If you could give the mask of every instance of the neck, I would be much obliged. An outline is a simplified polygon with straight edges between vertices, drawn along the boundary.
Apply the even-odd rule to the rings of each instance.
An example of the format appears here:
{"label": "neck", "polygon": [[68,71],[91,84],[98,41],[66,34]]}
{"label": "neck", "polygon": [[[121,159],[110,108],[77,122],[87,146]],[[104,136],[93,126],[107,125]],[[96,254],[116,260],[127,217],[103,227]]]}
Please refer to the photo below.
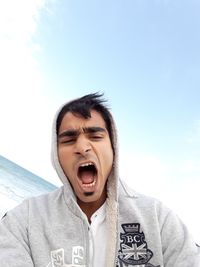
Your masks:
{"label": "neck", "polygon": [[89,223],[91,223],[91,217],[93,214],[94,213],[102,206],[106,199],[106,195],[103,195],[101,198],[96,201],[92,202],[84,202],[79,199],[77,199],[77,202],[82,211],[85,213],[88,219]]}

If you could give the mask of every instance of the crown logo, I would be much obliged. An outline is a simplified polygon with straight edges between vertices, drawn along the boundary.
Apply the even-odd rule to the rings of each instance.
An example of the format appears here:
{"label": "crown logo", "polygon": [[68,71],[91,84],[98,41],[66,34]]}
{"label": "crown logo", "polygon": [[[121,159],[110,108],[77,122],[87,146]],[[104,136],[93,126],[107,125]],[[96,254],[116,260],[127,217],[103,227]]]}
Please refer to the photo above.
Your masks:
{"label": "crown logo", "polygon": [[137,223],[133,224],[123,224],[122,227],[124,231],[124,232],[129,233],[133,233],[137,232],[138,234],[140,227],[141,226]]}

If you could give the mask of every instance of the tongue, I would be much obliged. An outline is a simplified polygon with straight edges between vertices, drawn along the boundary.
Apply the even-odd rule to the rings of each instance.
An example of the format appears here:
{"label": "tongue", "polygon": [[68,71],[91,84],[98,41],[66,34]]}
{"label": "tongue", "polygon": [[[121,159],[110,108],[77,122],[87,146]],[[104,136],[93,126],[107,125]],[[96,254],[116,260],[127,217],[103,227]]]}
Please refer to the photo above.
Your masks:
{"label": "tongue", "polygon": [[87,184],[92,183],[94,180],[94,176],[92,172],[90,171],[82,171],[80,177],[80,178],[82,182],[82,183]]}

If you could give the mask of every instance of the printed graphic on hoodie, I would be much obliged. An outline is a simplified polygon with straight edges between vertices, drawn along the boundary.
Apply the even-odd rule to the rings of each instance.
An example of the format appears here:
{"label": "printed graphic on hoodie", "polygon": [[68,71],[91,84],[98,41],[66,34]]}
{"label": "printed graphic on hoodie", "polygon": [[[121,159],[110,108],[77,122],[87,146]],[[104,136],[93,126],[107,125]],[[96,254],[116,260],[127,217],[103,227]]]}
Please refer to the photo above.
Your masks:
{"label": "printed graphic on hoodie", "polygon": [[76,247],[72,247],[72,263],[70,264],[66,264],[64,258],[64,253],[65,253],[63,248],[58,249],[53,251],[51,251],[51,262],[46,266],[49,267],[85,267],[84,263],[84,251],[83,247],[79,246],[74,246]]}
{"label": "printed graphic on hoodie", "polygon": [[143,232],[140,232],[140,224],[138,223],[131,223],[129,224],[122,224],[122,227],[124,231],[124,233],[120,233],[120,248],[118,256],[119,263],[119,267],[129,266],[148,267],[161,267],[159,266],[155,266],[150,263],[149,262],[153,255],[153,252],[149,249],[146,241],[145,240],[145,236]]}

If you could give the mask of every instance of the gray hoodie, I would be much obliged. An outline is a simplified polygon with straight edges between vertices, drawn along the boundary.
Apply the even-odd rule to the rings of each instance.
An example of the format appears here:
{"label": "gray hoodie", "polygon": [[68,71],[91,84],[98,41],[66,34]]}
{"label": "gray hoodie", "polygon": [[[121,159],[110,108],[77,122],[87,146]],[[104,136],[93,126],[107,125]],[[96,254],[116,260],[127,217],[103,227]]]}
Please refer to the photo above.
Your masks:
{"label": "gray hoodie", "polygon": [[[63,183],[63,187],[55,191],[48,194],[26,200],[16,208],[8,212],[1,221],[0,226],[0,267],[96,267],[94,266],[89,266],[89,232],[90,225],[86,216],[81,210],[77,204],[76,197],[59,163],[57,151],[57,146],[56,123],[59,110],[55,118],[53,126],[52,151],[52,161],[59,177]],[[115,157],[112,171],[108,179],[107,188],[106,213],[107,237],[108,242],[106,260],[107,267],[126,267],[130,266],[141,267],[196,267],[200,266],[200,261],[198,249],[188,231],[184,225],[174,213],[157,200],[137,193],[132,190],[119,179],[117,167],[117,136],[114,122],[112,122],[113,140],[115,152]]]}

